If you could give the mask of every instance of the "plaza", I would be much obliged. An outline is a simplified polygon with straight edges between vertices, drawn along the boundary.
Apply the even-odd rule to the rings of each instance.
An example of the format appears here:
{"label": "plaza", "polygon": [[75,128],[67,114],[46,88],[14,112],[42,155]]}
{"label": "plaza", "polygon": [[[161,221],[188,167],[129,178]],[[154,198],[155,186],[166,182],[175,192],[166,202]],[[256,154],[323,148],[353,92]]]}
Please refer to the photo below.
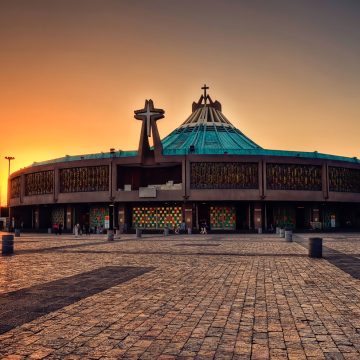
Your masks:
{"label": "plaza", "polygon": [[200,360],[360,360],[360,40],[360,1],[225,1],[5,0],[0,2],[1,45],[0,68],[0,116],[1,122],[0,169],[0,360],[44,359],[53,360],[121,359]]}
{"label": "plaza", "polygon": [[296,234],[293,242],[286,242],[274,234],[222,234],[165,236],[148,233],[139,238],[132,234],[122,234],[120,239],[108,242],[106,235],[79,236],[26,233],[15,239],[15,255],[0,257],[0,358],[5,359],[228,359],[360,359],[360,233],[338,233],[316,234],[324,239],[324,259],[308,258],[307,241],[312,234]]}

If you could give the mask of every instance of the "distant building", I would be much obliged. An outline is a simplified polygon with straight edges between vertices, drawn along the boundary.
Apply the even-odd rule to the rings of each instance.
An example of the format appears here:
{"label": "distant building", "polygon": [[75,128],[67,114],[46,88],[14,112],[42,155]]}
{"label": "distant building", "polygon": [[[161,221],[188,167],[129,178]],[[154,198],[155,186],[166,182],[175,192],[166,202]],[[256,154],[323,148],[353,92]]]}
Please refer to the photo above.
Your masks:
{"label": "distant building", "polygon": [[[62,223],[65,229],[71,230],[76,223],[93,229],[105,226],[110,211],[115,227],[128,230],[137,227],[149,229],[175,228],[184,220],[188,228],[198,229],[204,221],[211,230],[247,231],[262,228],[266,230],[281,226],[291,226],[297,229],[320,228],[324,229],[360,227],[360,163],[358,159],[311,152],[283,151],[263,149],[240,131],[223,115],[221,104],[211,99],[204,86],[204,94],[192,106],[192,112],[187,120],[161,141],[156,121],[164,117],[164,110],[155,109],[151,100],[147,100],[144,108],[135,112],[135,118],[142,121],[142,127],[138,151],[111,151],[106,153],[72,156],[36,163],[11,175],[10,186],[10,203],[12,215],[15,219],[15,226],[22,224],[24,228],[45,229],[56,223]],[[149,137],[153,138],[154,147],[149,147]]]}

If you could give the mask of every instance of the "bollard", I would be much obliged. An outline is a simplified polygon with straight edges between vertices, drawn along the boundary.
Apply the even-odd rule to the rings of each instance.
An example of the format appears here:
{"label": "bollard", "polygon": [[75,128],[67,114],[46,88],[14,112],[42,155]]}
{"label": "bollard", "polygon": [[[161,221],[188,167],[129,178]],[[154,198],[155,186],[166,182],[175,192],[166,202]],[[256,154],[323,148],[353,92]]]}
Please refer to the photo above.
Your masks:
{"label": "bollard", "polygon": [[190,227],[187,229],[188,235],[190,235],[192,234],[192,229]]}
{"label": "bollard", "polygon": [[169,228],[164,228],[164,236],[168,236],[169,234]]}
{"label": "bollard", "polygon": [[285,241],[290,242],[294,241],[292,239],[292,237],[293,233],[292,230],[288,229],[290,230],[285,230]]}
{"label": "bollard", "polygon": [[15,237],[20,237],[20,229],[15,229],[14,234],[15,232]]}
{"label": "bollard", "polygon": [[309,238],[309,257],[314,258],[322,258],[322,238]]}
{"label": "bollard", "polygon": [[285,230],[281,228],[280,227],[279,236],[282,238],[286,237],[285,236]]}
{"label": "bollard", "polygon": [[276,234],[279,235],[280,233],[280,227],[276,227]]}
{"label": "bollard", "polygon": [[52,232],[52,228],[48,228],[48,234],[51,234]]}
{"label": "bollard", "polygon": [[114,231],[112,230],[107,230],[107,240],[109,241],[113,241],[114,239]]}
{"label": "bollard", "polygon": [[141,228],[136,228],[136,237],[141,238],[142,234],[142,232]]}
{"label": "bollard", "polygon": [[258,234],[262,234],[262,228],[258,228]]}
{"label": "bollard", "polygon": [[14,236],[12,235],[2,235],[2,255],[12,255],[14,252]]}

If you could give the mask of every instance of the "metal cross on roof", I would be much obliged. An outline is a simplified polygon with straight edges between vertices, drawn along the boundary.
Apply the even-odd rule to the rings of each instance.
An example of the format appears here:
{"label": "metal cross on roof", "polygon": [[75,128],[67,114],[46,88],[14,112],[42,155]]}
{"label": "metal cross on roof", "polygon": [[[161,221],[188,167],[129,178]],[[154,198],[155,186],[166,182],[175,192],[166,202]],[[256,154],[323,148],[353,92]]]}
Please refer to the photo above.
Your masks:
{"label": "metal cross on roof", "polygon": [[207,96],[206,90],[210,89],[209,88],[208,85],[207,87],[205,83],[204,85],[201,89],[205,90],[204,91],[204,98],[208,97]]}
{"label": "metal cross on roof", "polygon": [[204,95],[203,95],[205,103],[206,105],[207,98],[207,94],[206,90],[210,89],[209,88],[208,85],[207,87],[205,83],[204,85],[201,89],[205,90],[204,91]]}
{"label": "metal cross on roof", "polygon": [[135,115],[134,116],[136,119],[144,121],[146,124],[146,132],[148,137],[152,136],[151,135],[151,121],[155,121],[164,117],[164,110],[154,108],[153,102],[151,99],[145,101],[145,105],[143,109],[134,111]]}

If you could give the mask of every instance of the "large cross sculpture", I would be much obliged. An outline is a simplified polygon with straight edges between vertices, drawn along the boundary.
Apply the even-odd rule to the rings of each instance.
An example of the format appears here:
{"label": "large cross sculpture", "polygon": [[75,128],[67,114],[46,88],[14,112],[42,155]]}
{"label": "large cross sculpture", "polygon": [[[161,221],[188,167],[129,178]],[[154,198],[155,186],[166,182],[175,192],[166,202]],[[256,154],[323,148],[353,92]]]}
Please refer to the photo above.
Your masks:
{"label": "large cross sculpture", "polygon": [[137,110],[134,111],[135,115],[134,116],[136,119],[141,120],[145,123],[146,127],[146,133],[149,138],[151,135],[151,123],[159,119],[164,118],[164,110],[162,109],[158,109],[154,108],[153,102],[151,99],[145,101],[145,105],[143,109]]}

